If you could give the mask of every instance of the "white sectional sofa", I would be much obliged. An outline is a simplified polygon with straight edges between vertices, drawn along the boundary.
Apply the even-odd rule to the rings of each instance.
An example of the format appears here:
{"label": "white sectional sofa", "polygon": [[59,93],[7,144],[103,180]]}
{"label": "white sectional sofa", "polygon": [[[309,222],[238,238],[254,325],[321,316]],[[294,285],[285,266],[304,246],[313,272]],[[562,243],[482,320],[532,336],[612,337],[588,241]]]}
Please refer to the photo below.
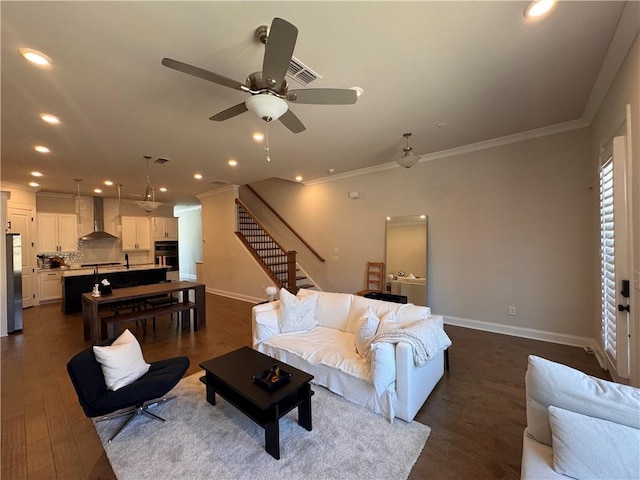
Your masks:
{"label": "white sectional sofa", "polygon": [[[429,308],[370,299],[350,294],[323,292],[301,289],[296,297],[285,291],[281,291],[281,299],[253,307],[252,320],[253,348],[313,375],[314,381],[354,403],[364,406],[392,420],[395,416],[410,423],[444,373],[444,351],[451,343],[443,329],[443,319],[439,316],[432,316]],[[361,347],[361,354],[356,350],[356,339]]]}
{"label": "white sectional sofa", "polygon": [[550,479],[640,479],[640,389],[592,377],[572,368],[535,356],[530,356],[526,377],[526,402],[527,426],[524,433],[521,478],[529,480]]}

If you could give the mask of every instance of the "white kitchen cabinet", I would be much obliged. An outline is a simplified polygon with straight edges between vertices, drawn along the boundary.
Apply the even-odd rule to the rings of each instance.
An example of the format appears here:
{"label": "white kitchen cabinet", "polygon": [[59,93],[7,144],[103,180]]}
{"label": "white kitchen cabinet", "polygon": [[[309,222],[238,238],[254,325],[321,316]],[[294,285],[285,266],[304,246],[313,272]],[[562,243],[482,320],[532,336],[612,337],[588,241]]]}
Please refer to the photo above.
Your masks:
{"label": "white kitchen cabinet", "polygon": [[122,222],[122,251],[141,250],[150,250],[151,246],[150,229],[150,221],[148,217],[126,217],[124,216],[121,218]]}
{"label": "white kitchen cabinet", "polygon": [[77,225],[77,218],[75,214],[41,213],[37,215],[38,223],[38,252],[43,253],[66,252],[76,252],[78,244]]}
{"label": "white kitchen cabinet", "polygon": [[178,240],[178,218],[170,217],[152,217],[152,227],[154,240]]}
{"label": "white kitchen cabinet", "polygon": [[61,300],[62,296],[62,271],[42,271],[38,273],[39,285],[39,295],[38,297],[40,302],[53,301]]}

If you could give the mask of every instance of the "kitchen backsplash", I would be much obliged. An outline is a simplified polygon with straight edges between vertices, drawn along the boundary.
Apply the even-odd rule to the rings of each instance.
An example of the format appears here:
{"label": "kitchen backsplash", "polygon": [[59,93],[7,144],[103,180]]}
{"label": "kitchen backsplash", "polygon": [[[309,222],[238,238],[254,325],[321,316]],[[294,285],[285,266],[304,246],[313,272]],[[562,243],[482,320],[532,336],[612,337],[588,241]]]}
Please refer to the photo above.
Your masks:
{"label": "kitchen backsplash", "polygon": [[135,251],[123,252],[121,248],[121,242],[109,239],[99,239],[97,240],[83,240],[78,243],[78,251],[70,253],[49,254],[44,256],[44,268],[48,268],[49,264],[48,259],[59,257],[64,259],[66,265],[74,267],[90,263],[99,263],[114,262],[125,263],[125,253],[129,253],[129,263],[133,265],[153,262],[152,252],[148,251]]}

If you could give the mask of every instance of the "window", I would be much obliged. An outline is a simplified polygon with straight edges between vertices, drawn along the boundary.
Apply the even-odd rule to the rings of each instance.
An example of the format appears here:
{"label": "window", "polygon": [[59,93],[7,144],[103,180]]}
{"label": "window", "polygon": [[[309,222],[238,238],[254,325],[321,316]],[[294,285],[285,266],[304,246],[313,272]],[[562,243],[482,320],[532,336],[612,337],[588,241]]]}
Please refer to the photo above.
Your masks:
{"label": "window", "polygon": [[615,138],[601,153],[599,179],[600,189],[600,248],[601,316],[601,331],[602,347],[608,360],[618,376],[629,378],[629,316],[627,311],[618,311],[618,305],[624,305],[627,300],[620,296],[622,279],[628,279],[628,241],[626,195],[626,173],[625,137],[621,136]]}

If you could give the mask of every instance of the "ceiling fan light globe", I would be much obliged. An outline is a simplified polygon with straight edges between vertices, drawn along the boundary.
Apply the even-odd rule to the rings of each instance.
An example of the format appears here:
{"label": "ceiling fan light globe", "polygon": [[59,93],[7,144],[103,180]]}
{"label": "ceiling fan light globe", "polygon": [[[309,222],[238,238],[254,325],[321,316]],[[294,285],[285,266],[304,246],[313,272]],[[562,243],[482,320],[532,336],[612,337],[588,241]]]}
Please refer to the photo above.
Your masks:
{"label": "ceiling fan light globe", "polygon": [[259,95],[255,95],[249,98],[245,103],[248,109],[260,118],[268,122],[279,119],[288,109],[288,105],[286,101],[273,95],[265,94],[261,94]]}
{"label": "ceiling fan light globe", "polygon": [[415,156],[412,154],[408,154],[405,152],[397,161],[397,162],[400,166],[405,168],[409,168],[413,166],[418,162],[419,158],[419,157]]}

